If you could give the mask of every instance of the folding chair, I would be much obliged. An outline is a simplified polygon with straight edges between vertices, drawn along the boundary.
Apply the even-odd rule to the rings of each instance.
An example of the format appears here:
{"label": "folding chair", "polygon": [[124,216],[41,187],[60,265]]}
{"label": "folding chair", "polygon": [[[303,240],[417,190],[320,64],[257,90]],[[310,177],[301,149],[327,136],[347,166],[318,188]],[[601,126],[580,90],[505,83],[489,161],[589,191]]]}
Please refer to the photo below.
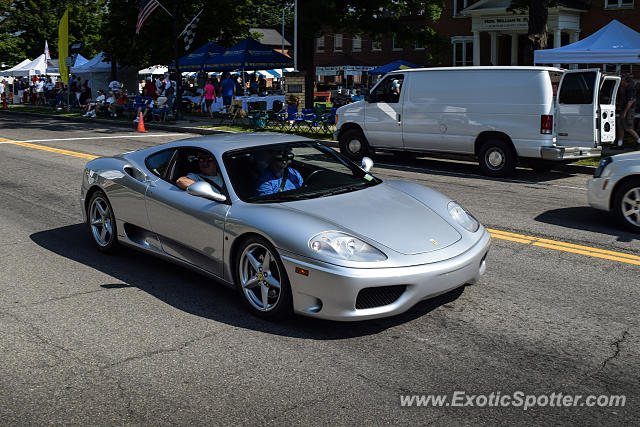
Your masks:
{"label": "folding chair", "polygon": [[225,124],[229,125],[233,125],[238,117],[242,115],[243,113],[242,104],[242,100],[233,100],[232,103],[230,111],[228,114],[227,121]]}

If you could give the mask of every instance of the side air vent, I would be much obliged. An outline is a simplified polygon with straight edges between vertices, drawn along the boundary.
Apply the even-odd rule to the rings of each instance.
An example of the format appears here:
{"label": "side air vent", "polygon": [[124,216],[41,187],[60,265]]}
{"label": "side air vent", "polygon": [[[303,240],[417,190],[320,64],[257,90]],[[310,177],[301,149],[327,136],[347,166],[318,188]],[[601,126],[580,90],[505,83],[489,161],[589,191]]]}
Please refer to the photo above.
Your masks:
{"label": "side air vent", "polygon": [[358,294],[356,301],[356,309],[365,309],[378,307],[388,305],[396,301],[403,294],[406,289],[406,285],[392,285],[394,286],[372,287],[362,289]]}

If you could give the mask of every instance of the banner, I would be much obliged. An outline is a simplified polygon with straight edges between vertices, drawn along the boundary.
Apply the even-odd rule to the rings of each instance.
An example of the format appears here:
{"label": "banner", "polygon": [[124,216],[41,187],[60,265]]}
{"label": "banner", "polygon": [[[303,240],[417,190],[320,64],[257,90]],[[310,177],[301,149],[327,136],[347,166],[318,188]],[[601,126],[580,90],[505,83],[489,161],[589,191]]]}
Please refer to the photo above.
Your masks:
{"label": "banner", "polygon": [[66,63],[66,59],[69,55],[68,54],[69,49],[68,40],[68,7],[60,20],[58,35],[59,35],[58,46],[58,55],[59,71],[61,78],[65,85],[68,85],[68,67]]}

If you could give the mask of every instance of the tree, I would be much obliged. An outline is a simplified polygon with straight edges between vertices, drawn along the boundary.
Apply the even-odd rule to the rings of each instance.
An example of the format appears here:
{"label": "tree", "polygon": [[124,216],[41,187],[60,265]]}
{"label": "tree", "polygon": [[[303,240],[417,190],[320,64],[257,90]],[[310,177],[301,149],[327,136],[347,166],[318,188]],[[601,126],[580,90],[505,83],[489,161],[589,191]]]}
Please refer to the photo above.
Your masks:
{"label": "tree", "polygon": [[[315,77],[314,56],[314,39],[321,34],[324,29],[336,32],[343,31],[353,34],[363,34],[373,38],[378,35],[395,36],[400,43],[414,41],[423,43],[437,52],[444,46],[445,42],[428,24],[440,19],[444,1],[440,0],[326,0],[321,2],[312,0],[299,0],[298,9],[299,68],[306,72],[305,81],[305,90],[306,108],[313,107],[313,89]],[[421,18],[418,25],[407,25],[416,16]]]}
{"label": "tree", "polygon": [[69,43],[82,42],[82,54],[89,57],[97,54],[97,43],[100,37],[100,30],[105,10],[106,0],[78,0],[69,3],[53,0],[0,0],[0,17],[1,21],[0,38],[0,57],[9,63],[15,64],[26,57],[31,58],[37,57],[44,52],[44,43],[47,39],[51,54],[54,58],[57,54],[58,32],[58,23],[66,7],[69,6]]}
{"label": "tree", "polygon": [[[107,0],[108,13],[102,29],[102,39],[100,45],[108,59],[117,61],[121,65],[135,66],[140,68],[156,64],[167,64],[174,61],[173,17],[161,8],[157,9],[146,21],[139,34],[135,34],[138,11],[138,2],[133,0]],[[196,48],[211,40],[225,47],[229,47],[240,39],[249,35],[250,24],[246,17],[253,16],[254,10],[254,3],[250,1],[218,0],[214,2],[205,2],[203,12],[200,18],[192,48]],[[176,19],[179,34],[197,13],[202,2],[198,0],[176,0],[179,13]],[[160,2],[172,13],[174,3],[170,0]],[[186,54],[183,41],[179,40],[179,56]]]}

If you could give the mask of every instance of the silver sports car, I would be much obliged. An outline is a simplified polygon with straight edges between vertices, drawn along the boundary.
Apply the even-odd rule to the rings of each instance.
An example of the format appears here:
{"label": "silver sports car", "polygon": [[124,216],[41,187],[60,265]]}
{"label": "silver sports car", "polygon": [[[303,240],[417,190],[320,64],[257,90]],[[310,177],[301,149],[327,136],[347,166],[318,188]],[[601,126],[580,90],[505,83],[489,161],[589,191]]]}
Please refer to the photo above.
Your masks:
{"label": "silver sports car", "polygon": [[374,163],[366,157],[360,167],[319,142],[294,136],[268,133],[217,135],[182,140],[154,147],[90,161],[83,174],[81,202],[92,240],[100,251],[109,252],[123,244],[155,254],[200,272],[236,289],[252,312],[265,318],[278,318],[293,312],[304,315],[336,320],[360,320],[400,314],[420,301],[475,281],[485,270],[491,236],[476,219],[450,198],[427,187],[413,183],[379,179],[368,172]]}

